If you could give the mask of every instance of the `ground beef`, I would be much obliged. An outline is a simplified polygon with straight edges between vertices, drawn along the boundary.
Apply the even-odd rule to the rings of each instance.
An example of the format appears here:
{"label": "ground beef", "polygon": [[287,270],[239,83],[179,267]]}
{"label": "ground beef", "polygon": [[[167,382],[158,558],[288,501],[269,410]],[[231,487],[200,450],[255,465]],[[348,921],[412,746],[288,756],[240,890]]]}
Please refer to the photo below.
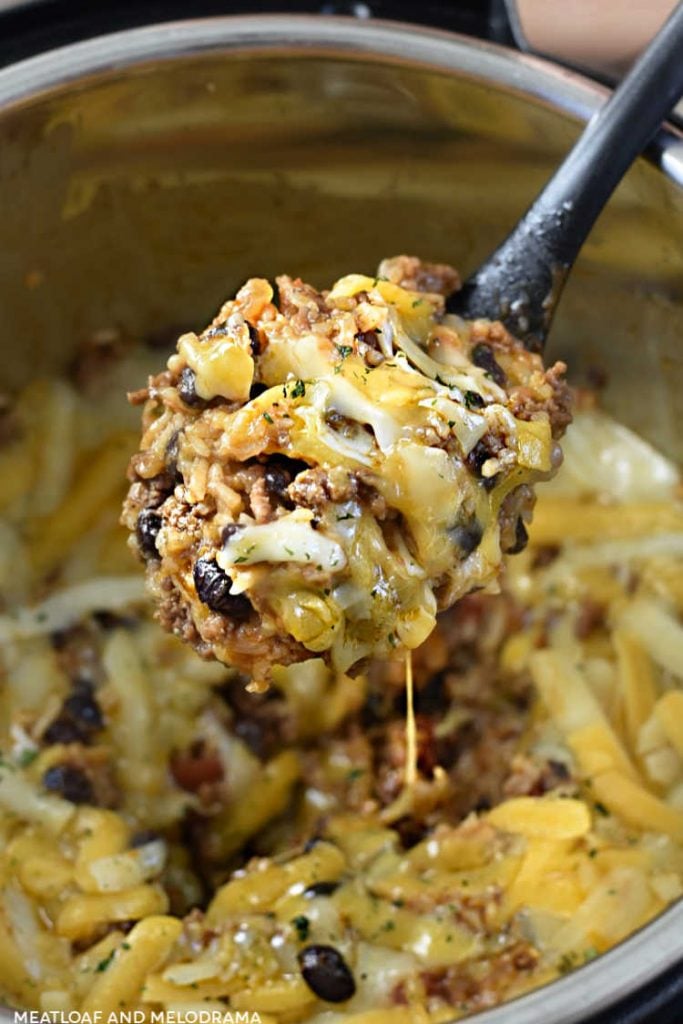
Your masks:
{"label": "ground beef", "polygon": [[443,1004],[471,1012],[480,1011],[496,1005],[504,1000],[506,989],[519,978],[519,973],[532,971],[538,962],[538,952],[527,942],[520,940],[500,954],[464,965],[455,965],[423,972],[421,976],[428,1001],[434,999]]}
{"label": "ground beef", "polygon": [[446,297],[461,287],[460,275],[449,265],[422,261],[415,257],[405,256],[400,256],[384,260],[380,265],[378,274],[399,285],[410,290],[440,294]]}
{"label": "ground beef", "polygon": [[544,372],[544,376],[548,391],[547,397],[540,399],[529,386],[516,386],[510,389],[511,410],[516,417],[522,420],[531,420],[540,412],[546,412],[549,417],[554,438],[561,437],[572,418],[572,393],[564,377],[566,370],[566,363],[558,362]]}
{"label": "ground beef", "polygon": [[304,282],[300,278],[292,279],[284,274],[276,279],[278,290],[278,304],[280,311],[288,317],[296,330],[303,331],[310,329],[312,325],[325,320],[327,312],[323,295],[310,285]]}

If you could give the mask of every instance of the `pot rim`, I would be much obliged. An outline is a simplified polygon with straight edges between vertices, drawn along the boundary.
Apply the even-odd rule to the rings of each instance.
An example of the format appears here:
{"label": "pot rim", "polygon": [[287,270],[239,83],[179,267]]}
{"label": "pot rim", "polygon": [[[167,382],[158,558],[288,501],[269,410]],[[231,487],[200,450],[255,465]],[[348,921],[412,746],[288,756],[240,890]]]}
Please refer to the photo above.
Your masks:
{"label": "pot rim", "polygon": [[[605,101],[611,90],[583,74],[542,58],[453,32],[399,21],[305,14],[220,15],[167,22],[114,32],[60,47],[26,59],[0,70],[0,109],[35,98],[48,91],[95,75],[214,50],[260,53],[276,50],[293,55],[330,56],[359,59],[375,56],[389,62],[405,63],[448,72],[460,72],[480,81],[497,83],[520,95],[532,97],[551,107],[557,107],[585,123]],[[672,111],[673,120],[665,122],[643,154],[677,184],[683,187],[683,130]]]}
{"label": "pot rim", "polygon": [[[264,14],[209,17],[164,23],[116,32],[55,49],[0,70],[0,115],[57,89],[104,74],[187,57],[207,51],[258,54],[274,52],[294,56],[322,56],[410,65],[491,83],[586,122],[607,98],[610,90],[582,75],[543,59],[461,35],[407,23],[312,15],[272,15]],[[571,974],[493,1009],[476,1015],[477,1024],[574,1024],[635,993],[679,962],[683,953],[683,899],[613,949]],[[683,132],[668,121],[660,130],[645,154],[664,174],[683,188]]]}

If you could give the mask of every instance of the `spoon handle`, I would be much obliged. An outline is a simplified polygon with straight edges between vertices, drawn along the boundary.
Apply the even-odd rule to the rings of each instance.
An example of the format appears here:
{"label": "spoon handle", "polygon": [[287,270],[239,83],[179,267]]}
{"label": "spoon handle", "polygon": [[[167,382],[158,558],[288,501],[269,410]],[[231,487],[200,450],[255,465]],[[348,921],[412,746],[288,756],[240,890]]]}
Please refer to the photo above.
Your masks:
{"label": "spoon handle", "polygon": [[448,309],[468,318],[484,317],[503,320],[509,330],[536,351],[542,348],[567,274],[593,225],[622,176],[651,138],[683,92],[683,2],[680,3],[609,99],[592,118],[575,146],[515,228],[479,271],[450,299]]}

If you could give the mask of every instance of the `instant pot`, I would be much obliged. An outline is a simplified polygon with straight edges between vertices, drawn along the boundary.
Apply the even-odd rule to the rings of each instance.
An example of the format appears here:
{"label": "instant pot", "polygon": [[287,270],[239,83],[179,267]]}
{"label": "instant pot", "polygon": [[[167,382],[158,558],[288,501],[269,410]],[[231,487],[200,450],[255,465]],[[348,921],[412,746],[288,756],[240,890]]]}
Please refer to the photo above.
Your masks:
{"label": "instant pot", "polygon": [[[188,5],[139,2],[104,5],[27,2],[0,6],[0,302],[5,387],[67,364],[80,339],[110,323],[135,336],[177,331],[209,317],[224,296],[251,274],[271,276],[284,269],[320,284],[350,269],[371,270],[383,256],[404,251],[453,262],[466,272],[476,267],[512,226],[607,94],[602,86],[565,69],[490,41],[513,43],[503,4],[387,4],[355,4],[350,17],[290,12],[339,9],[341,5],[287,4],[288,14],[224,15],[226,4],[197,2],[192,20],[168,21]],[[627,175],[593,231],[565,292],[547,355],[567,359],[575,380],[607,379],[606,408],[673,457],[680,459],[683,397],[683,133],[669,124]],[[681,901],[612,951],[549,986],[474,1018],[481,1024],[673,1024],[683,1019],[683,905]],[[420,27],[391,20],[396,15],[429,23]],[[278,4],[241,5],[266,11]]]}

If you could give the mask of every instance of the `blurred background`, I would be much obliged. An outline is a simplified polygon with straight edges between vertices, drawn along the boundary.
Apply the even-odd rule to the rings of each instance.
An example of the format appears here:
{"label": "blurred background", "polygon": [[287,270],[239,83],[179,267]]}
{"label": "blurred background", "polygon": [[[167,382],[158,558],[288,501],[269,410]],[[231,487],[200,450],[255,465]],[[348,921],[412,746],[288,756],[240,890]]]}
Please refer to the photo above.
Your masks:
{"label": "blurred background", "polygon": [[553,58],[608,82],[620,76],[672,10],[675,0],[422,0],[418,3],[401,0],[236,0],[196,0],[190,5],[183,0],[0,0],[0,66],[39,51],[101,33],[166,20],[213,15],[267,12],[340,14],[360,18],[374,17],[416,22],[487,39]]}

